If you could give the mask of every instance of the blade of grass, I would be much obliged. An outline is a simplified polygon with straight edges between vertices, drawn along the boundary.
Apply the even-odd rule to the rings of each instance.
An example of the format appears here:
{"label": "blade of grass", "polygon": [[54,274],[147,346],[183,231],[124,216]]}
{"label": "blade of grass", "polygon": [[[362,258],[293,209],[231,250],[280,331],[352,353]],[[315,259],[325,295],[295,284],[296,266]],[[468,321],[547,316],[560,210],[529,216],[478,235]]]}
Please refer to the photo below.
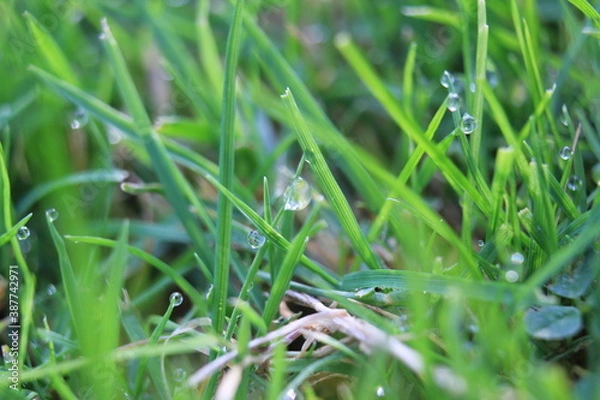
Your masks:
{"label": "blade of grass", "polygon": [[[246,204],[231,192],[219,183],[217,179],[207,174],[204,177],[221,192],[225,194],[240,212],[254,224],[263,236],[285,252],[288,252],[291,246],[289,241],[288,241],[259,215],[254,209]],[[328,270],[320,266],[305,256],[300,257],[300,263],[325,281],[330,284],[337,284],[337,278]]]}
{"label": "blade of grass", "polygon": [[102,19],[103,43],[114,71],[124,101],[132,114],[135,128],[140,137],[151,160],[153,167],[165,189],[166,196],[174,211],[190,236],[197,253],[206,261],[210,258],[210,253],[203,239],[202,234],[189,210],[188,203],[181,188],[189,185],[175,165],[157,134],[153,129],[149,118],[144,108],[143,103],[138,94],[117,43],[111,32],[106,19]]}
{"label": "blade of grass", "polygon": [[16,224],[11,228],[7,230],[4,234],[0,235],[0,246],[2,246],[6,243],[10,241],[16,235],[20,228],[26,225],[33,215],[33,213],[29,213]]}
{"label": "blade of grass", "polygon": [[[174,283],[190,298],[193,304],[201,309],[206,307],[202,306],[207,302],[204,298],[188,281],[169,265],[156,257],[134,246],[128,245],[125,247],[129,253],[143,260],[158,270],[163,274],[171,278]],[[88,236],[82,236],[66,235],[65,238],[76,243],[84,243],[113,248],[117,246],[118,242],[113,240],[98,237]]]}
{"label": "blade of grass", "polygon": [[[242,29],[242,18],[244,10],[244,0],[237,0],[233,19],[229,33],[226,51],[225,74],[223,88],[223,95],[219,160],[219,181],[223,187],[229,189],[233,188],[234,166],[234,155],[236,107],[235,79],[241,41]],[[231,227],[233,206],[230,200],[223,193],[219,193],[217,204],[217,231],[215,255],[214,296],[212,311],[213,326],[217,332],[222,332],[225,323],[226,302],[229,285],[229,276],[231,245]]]}
{"label": "blade of grass", "polygon": [[37,186],[21,198],[16,207],[17,213],[21,213],[31,208],[34,204],[47,195],[54,191],[67,186],[71,186],[88,183],[120,183],[130,175],[128,171],[117,169],[111,169],[109,170],[102,170],[84,171],[72,174],[68,176],[52,181],[43,183]]}
{"label": "blade of grass", "polygon": [[[18,267],[19,274],[22,274],[22,282],[18,295],[20,304],[19,324],[21,328],[19,337],[20,337],[18,361],[20,370],[24,368],[24,364],[28,354],[27,349],[29,341],[29,334],[33,318],[33,311],[36,280],[29,267],[23,255],[20,245],[15,235],[10,238],[11,245]],[[3,221],[4,228],[8,233],[12,227],[12,205],[10,181],[7,168],[4,149],[0,141],[0,220]],[[8,297],[14,300],[14,293],[10,292]],[[16,266],[7,266],[11,268]]]}
{"label": "blade of grass", "polygon": [[37,44],[37,48],[40,54],[45,61],[52,73],[58,76],[62,79],[73,84],[77,83],[77,76],[72,68],[70,63],[60,47],[57,44],[45,27],[31,14],[25,10],[24,14],[31,34]]}
{"label": "blade of grass", "polygon": [[393,96],[381,81],[351,40],[349,36],[340,34],[336,38],[336,46],[363,82],[392,118],[398,125],[417,145],[422,146],[425,151],[432,159],[459,195],[466,191],[485,216],[489,216],[491,199],[488,186],[476,188],[449,159],[446,155],[441,153],[431,141],[426,139],[418,126],[413,123],[399,106]]}
{"label": "blade of grass", "polygon": [[309,163],[316,176],[317,180],[339,221],[342,227],[346,233],[354,248],[368,266],[373,269],[377,269],[382,268],[379,260],[374,253],[368,241],[364,236],[352,211],[344,195],[332,174],[318,146],[300,112],[289,87],[282,97],[287,104],[300,144]]}
{"label": "blade of grass", "polygon": [[497,302],[495,301],[510,302],[516,300],[517,294],[521,293],[519,285],[482,281],[472,281],[456,277],[402,270],[378,270],[376,271],[362,271],[345,275],[341,281],[339,289],[353,291],[358,289],[378,287],[383,289],[390,288],[409,291],[416,290],[434,294],[449,295],[457,294],[469,298]]}
{"label": "blade of grass", "polygon": [[292,242],[289,250],[286,254],[279,269],[277,278],[273,283],[272,287],[263,312],[263,320],[268,327],[274,317],[280,303],[284,296],[286,291],[289,287],[291,281],[297,264],[305,249],[309,239],[308,235],[311,228],[319,213],[321,203],[318,203],[312,210],[304,224]]}

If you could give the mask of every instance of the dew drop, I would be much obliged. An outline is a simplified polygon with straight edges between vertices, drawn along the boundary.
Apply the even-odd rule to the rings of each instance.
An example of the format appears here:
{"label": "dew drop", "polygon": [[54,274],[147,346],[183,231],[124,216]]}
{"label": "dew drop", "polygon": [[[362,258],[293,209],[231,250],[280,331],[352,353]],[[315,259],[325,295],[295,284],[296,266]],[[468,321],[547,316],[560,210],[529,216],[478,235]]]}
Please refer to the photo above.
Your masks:
{"label": "dew drop", "polygon": [[473,82],[471,82],[469,86],[469,88],[471,92],[471,93],[475,93],[476,89],[476,84]]}
{"label": "dew drop", "polygon": [[568,115],[568,110],[566,105],[564,103],[562,107],[562,112],[558,119],[559,121],[563,126],[568,127],[569,125],[569,121],[567,117]]}
{"label": "dew drop", "polygon": [[171,304],[175,307],[176,307],[180,306],[183,302],[183,298],[184,299],[182,294],[178,292],[174,292],[169,296],[169,300]]}
{"label": "dew drop", "polygon": [[56,287],[52,284],[49,284],[46,290],[47,295],[49,296],[53,296],[57,291]]}
{"label": "dew drop", "polygon": [[99,37],[100,40],[104,40],[106,39],[106,35],[103,31],[102,33],[100,33],[98,37]]}
{"label": "dew drop", "polygon": [[382,386],[378,386],[380,387],[377,387],[376,392],[377,397],[381,397],[385,396],[385,391],[383,387]]}
{"label": "dew drop", "polygon": [[484,240],[478,240],[477,243],[478,247],[484,247],[485,243]]}
{"label": "dew drop", "polygon": [[179,383],[184,381],[187,377],[187,372],[182,368],[178,368],[173,371],[173,379],[174,381]]}
{"label": "dew drop", "polygon": [[261,247],[265,244],[266,239],[259,231],[255,230],[254,230],[249,233],[247,237],[247,241],[249,245],[252,249],[257,249]]}
{"label": "dew drop", "polygon": [[79,129],[84,127],[88,123],[89,119],[88,115],[85,110],[81,108],[77,108],[73,113],[70,125],[72,129]]}
{"label": "dew drop", "polygon": [[285,400],[294,400],[297,398],[297,394],[295,390],[293,389],[289,389],[285,394],[283,398]]}
{"label": "dew drop", "polygon": [[600,186],[600,163],[596,163],[592,168],[591,172],[591,176],[594,182],[599,186]]}
{"label": "dew drop", "polygon": [[486,78],[490,87],[493,88],[497,87],[499,83],[499,79],[498,74],[496,70],[488,69],[486,72]]}
{"label": "dew drop", "polygon": [[512,270],[508,270],[507,272],[506,270],[505,277],[506,281],[511,282],[515,282],[519,279],[519,275],[516,271]]}
{"label": "dew drop", "polygon": [[30,231],[28,227],[24,226],[22,226],[22,227],[18,229],[16,236],[18,240],[23,241],[29,238],[30,234]]}
{"label": "dew drop", "polygon": [[211,284],[208,289],[205,296],[206,300],[210,302],[211,301],[212,301],[214,289],[214,285]]}
{"label": "dew drop", "polygon": [[477,125],[477,123],[475,119],[469,114],[465,112],[462,118],[460,123],[460,127],[461,131],[465,134],[470,134],[476,129]]}
{"label": "dew drop", "polygon": [[518,265],[522,264],[523,263],[525,259],[523,254],[519,252],[516,252],[512,254],[510,259],[511,263]]}
{"label": "dew drop", "polygon": [[581,186],[582,184],[582,180],[577,175],[573,175],[568,179],[567,184],[567,188],[572,191],[574,192],[578,190]]}
{"label": "dew drop", "polygon": [[460,97],[458,93],[452,92],[450,92],[448,96],[448,106],[447,106],[449,111],[454,112],[458,110],[460,106]]}
{"label": "dew drop", "polygon": [[446,70],[445,70],[442,75],[440,79],[440,82],[443,87],[448,88],[454,83],[454,78],[452,74]]}
{"label": "dew drop", "polygon": [[58,219],[59,215],[58,211],[54,208],[51,208],[45,211],[47,216],[50,220],[52,222]]}
{"label": "dew drop", "polygon": [[289,185],[283,195],[284,205],[284,210],[291,210],[295,211],[304,209],[308,206],[311,200],[311,188],[309,184],[302,178],[298,177]]}
{"label": "dew drop", "polygon": [[560,150],[559,155],[562,160],[568,160],[572,157],[573,153],[572,149],[568,146],[565,146]]}

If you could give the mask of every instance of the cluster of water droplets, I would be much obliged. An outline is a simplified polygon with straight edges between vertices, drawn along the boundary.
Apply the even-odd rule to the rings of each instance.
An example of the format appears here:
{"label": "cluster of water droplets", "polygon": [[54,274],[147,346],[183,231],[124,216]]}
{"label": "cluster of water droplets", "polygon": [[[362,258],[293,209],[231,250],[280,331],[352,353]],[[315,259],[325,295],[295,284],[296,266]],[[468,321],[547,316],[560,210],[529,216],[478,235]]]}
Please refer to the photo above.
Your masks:
{"label": "cluster of water droplets", "polygon": [[[440,84],[448,90],[448,96],[447,107],[450,112],[460,112],[461,104],[461,98],[458,92],[458,86],[460,86],[454,76],[449,71],[444,71],[440,79]],[[462,132],[467,135],[472,133],[477,127],[477,122],[474,117],[467,112],[462,115],[459,125]],[[470,88],[471,92],[475,90],[474,84],[471,84]]]}

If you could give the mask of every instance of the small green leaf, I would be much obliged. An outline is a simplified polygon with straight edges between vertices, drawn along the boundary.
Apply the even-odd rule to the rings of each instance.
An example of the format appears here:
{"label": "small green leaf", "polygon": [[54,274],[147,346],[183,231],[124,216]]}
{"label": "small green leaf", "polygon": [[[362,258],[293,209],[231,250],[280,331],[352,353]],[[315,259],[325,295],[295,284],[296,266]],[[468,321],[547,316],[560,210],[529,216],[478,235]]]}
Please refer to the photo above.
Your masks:
{"label": "small green leaf", "polygon": [[563,272],[554,279],[554,283],[548,286],[550,291],[557,295],[568,298],[579,298],[585,293],[594,279],[597,272],[591,266],[592,262],[587,261],[579,264],[572,270],[566,271]]}
{"label": "small green leaf", "polygon": [[538,339],[547,340],[558,340],[572,337],[580,331],[582,327],[582,316],[580,312],[577,308],[570,306],[563,306],[552,305],[528,310],[524,317],[526,330],[532,336]]}

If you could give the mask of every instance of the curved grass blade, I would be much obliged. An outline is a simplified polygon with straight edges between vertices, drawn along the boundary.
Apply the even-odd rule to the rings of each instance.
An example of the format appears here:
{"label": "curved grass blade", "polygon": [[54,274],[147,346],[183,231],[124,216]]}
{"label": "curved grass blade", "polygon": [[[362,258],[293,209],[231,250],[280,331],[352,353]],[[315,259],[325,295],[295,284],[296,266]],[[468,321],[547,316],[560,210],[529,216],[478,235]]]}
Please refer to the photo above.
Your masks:
{"label": "curved grass blade", "polygon": [[21,213],[29,209],[38,201],[50,193],[64,187],[90,183],[120,183],[130,175],[127,171],[118,169],[111,169],[109,170],[102,170],[84,171],[77,173],[49,182],[38,185],[23,197],[16,206],[17,213]]}

